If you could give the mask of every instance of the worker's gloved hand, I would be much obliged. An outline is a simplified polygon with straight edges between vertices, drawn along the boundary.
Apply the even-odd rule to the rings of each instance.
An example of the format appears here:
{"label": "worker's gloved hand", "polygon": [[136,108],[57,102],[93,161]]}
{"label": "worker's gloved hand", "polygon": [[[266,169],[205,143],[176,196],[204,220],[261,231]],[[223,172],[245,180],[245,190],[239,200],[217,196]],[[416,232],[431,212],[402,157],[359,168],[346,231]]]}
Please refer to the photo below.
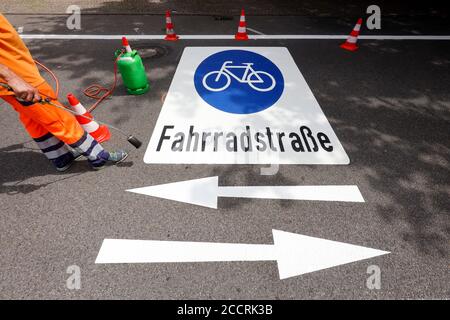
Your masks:
{"label": "worker's gloved hand", "polygon": [[30,102],[37,102],[41,101],[42,98],[38,90],[29,84],[19,77],[17,76],[13,76],[15,77],[10,78],[8,82],[8,84],[13,90],[15,94],[16,98],[17,98],[23,101]]}

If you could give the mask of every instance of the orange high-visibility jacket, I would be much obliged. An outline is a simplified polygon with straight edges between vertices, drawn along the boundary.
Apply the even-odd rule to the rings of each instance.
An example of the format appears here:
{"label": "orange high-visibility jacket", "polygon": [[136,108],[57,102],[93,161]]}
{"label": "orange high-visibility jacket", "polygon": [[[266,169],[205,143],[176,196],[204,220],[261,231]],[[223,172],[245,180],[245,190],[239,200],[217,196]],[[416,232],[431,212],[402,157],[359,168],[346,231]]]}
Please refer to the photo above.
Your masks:
{"label": "orange high-visibility jacket", "polygon": [[[41,76],[28,49],[14,28],[0,12],[0,63],[6,66],[15,73],[32,86],[37,87],[46,81]],[[11,95],[12,93],[1,87],[0,88],[0,95]],[[4,79],[0,78],[0,82],[5,82]]]}

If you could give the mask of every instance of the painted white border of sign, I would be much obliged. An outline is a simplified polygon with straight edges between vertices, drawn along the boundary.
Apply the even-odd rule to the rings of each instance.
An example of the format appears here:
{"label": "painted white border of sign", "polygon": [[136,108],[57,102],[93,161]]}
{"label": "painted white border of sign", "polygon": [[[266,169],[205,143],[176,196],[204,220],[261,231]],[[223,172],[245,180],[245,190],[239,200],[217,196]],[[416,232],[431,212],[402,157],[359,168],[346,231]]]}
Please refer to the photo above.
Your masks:
{"label": "painted white border of sign", "polygon": [[[185,47],[165,100],[144,157],[144,162],[150,164],[158,163],[181,164],[320,164],[344,165],[349,164],[350,160],[317,101],[287,48],[283,47]],[[220,111],[207,104],[198,94],[195,88],[193,79],[195,71],[200,63],[209,56],[221,51],[234,49],[252,51],[264,56],[276,64],[282,73],[285,81],[285,87],[282,97],[271,107],[258,113],[247,115],[232,114]],[[267,127],[273,129],[273,133],[285,133],[286,138],[293,132],[301,137],[299,128],[310,127],[313,136],[317,134],[315,141],[317,145],[322,146],[318,137],[319,133],[325,134],[334,148],[331,152],[322,147],[313,152],[308,151],[314,146],[314,142],[310,141],[308,149],[304,143],[305,152],[298,152],[288,148],[283,152],[277,152],[280,147],[264,152],[251,152],[240,150],[236,152],[227,152],[223,150],[196,152],[188,151],[176,152],[169,150],[168,144],[173,143],[168,139],[162,140],[163,136],[170,134],[175,135],[178,131],[186,136],[192,125],[195,132],[206,132],[233,132],[239,135],[245,131],[247,124],[250,128],[251,137],[257,132],[265,131]],[[290,147],[290,139],[286,143]],[[298,118],[297,122],[291,121]]]}

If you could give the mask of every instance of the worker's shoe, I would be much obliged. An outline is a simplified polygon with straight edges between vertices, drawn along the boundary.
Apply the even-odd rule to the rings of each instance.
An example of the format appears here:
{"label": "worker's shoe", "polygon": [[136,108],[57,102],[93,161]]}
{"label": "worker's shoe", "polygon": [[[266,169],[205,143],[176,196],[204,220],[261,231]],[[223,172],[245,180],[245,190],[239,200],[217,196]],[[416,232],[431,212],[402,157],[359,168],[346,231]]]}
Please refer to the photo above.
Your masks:
{"label": "worker's shoe", "polygon": [[104,168],[107,166],[114,165],[118,164],[122,162],[128,157],[128,153],[122,150],[118,150],[116,151],[108,152],[108,157],[105,162],[101,165],[97,166],[92,166],[94,170],[99,170]]}
{"label": "worker's shoe", "polygon": [[82,154],[75,150],[71,150],[70,153],[70,157],[66,164],[62,166],[58,167],[56,167],[56,170],[59,172],[64,172],[66,171],[72,166],[74,162],[82,156]]}

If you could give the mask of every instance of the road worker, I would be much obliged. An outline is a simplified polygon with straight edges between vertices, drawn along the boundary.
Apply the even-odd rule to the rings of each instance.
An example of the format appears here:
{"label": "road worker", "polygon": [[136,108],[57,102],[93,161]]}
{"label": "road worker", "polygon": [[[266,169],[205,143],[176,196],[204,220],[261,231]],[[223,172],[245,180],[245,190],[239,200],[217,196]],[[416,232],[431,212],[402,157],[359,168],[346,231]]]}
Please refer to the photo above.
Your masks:
{"label": "road worker", "polygon": [[[106,151],[89,133],[85,132],[73,115],[68,112],[49,105],[38,103],[43,98],[51,98],[53,103],[60,105],[51,86],[42,78],[28,49],[14,28],[0,12],[0,82],[7,84],[14,92],[0,86],[0,97],[12,106],[19,114],[19,118],[29,134],[36,142],[40,149],[60,172],[66,171],[78,157],[85,156],[94,169],[99,169],[108,164],[120,163],[129,155],[124,151],[120,150],[112,152]],[[35,103],[27,106],[30,102]]]}

